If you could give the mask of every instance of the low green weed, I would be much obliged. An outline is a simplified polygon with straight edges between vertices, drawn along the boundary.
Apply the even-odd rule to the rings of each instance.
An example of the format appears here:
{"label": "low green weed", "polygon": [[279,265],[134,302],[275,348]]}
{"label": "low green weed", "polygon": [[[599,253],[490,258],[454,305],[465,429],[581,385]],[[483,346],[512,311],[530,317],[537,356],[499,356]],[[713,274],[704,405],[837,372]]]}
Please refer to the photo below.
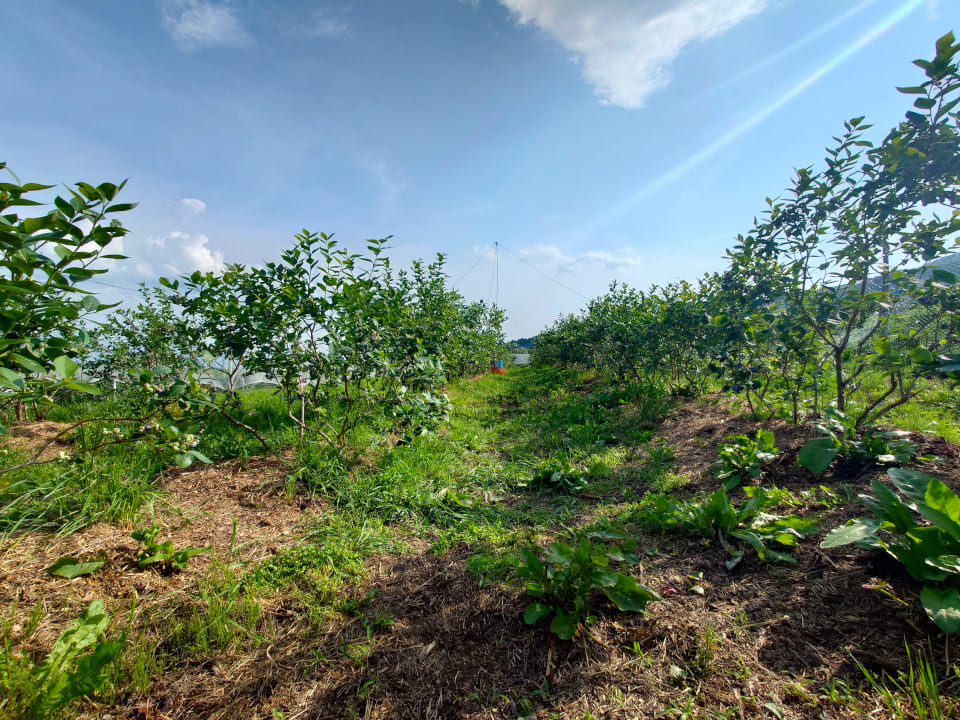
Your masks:
{"label": "low green weed", "polygon": [[670,445],[662,441],[657,441],[648,446],[643,456],[641,465],[637,473],[637,479],[649,485],[651,490],[655,492],[665,493],[679,488],[689,483],[689,478],[684,474],[678,473],[673,469],[676,460],[675,451]]}
{"label": "low green weed", "polygon": [[137,565],[142,569],[152,565],[159,564],[164,572],[172,572],[186,569],[188,561],[191,557],[211,551],[213,546],[199,548],[191,547],[175,550],[171,539],[158,544],[156,540],[160,528],[156,523],[151,526],[137,529],[131,533],[131,537],[144,547],[137,557]]}
{"label": "low green weed", "polygon": [[312,590],[317,590],[324,598],[333,597],[344,581],[362,576],[364,559],[375,552],[393,552],[401,550],[403,546],[380,520],[374,517],[359,517],[351,513],[344,512],[324,516],[307,529],[302,542],[295,546],[286,548],[270,558],[259,563],[250,575],[249,582],[256,586],[279,589],[292,585],[303,585]]}
{"label": "low green weed", "polygon": [[724,490],[730,490],[736,487],[747,478],[759,479],[763,471],[763,465],[775,459],[779,449],[775,445],[774,434],[760,427],[753,438],[746,435],[729,436],[724,439],[732,442],[719,445],[718,449],[719,459],[716,477],[722,481]]}
{"label": "low green weed", "polygon": [[795,559],[785,550],[796,545],[799,539],[816,531],[814,524],[795,515],[778,515],[767,511],[780,504],[779,496],[783,491],[769,491],[757,485],[743,488],[747,498],[739,507],[732,502],[723,488],[702,500],[674,502],[671,498],[661,495],[651,497],[639,511],[639,519],[643,524],[661,529],[687,532],[716,540],[731,556],[724,564],[731,570],[743,559],[746,547],[752,547],[761,560],[796,565]]}
{"label": "low green weed", "polygon": [[163,644],[163,649],[178,658],[203,655],[212,649],[225,650],[238,646],[247,640],[258,646],[264,639],[255,632],[261,617],[261,609],[254,593],[249,592],[243,575],[235,570],[213,561],[197,584],[196,591],[192,593],[186,604],[176,607],[176,615],[163,624],[169,628],[169,633]]}
{"label": "low green weed", "polygon": [[944,720],[955,716],[960,707],[956,701],[943,697],[935,666],[922,651],[914,656],[909,646],[905,646],[909,665],[906,673],[901,672],[897,679],[887,676],[876,677],[858,661],[857,665],[873,689],[878,693],[885,708],[895,720],[905,720],[916,717],[920,720]]}
{"label": "low green weed", "polygon": [[524,614],[525,623],[532,625],[545,618],[551,618],[550,629],[562,639],[572,639],[582,623],[591,624],[597,618],[591,612],[591,596],[599,591],[620,610],[639,612],[644,610],[648,602],[661,599],[658,593],[628,575],[611,569],[611,561],[634,565],[638,557],[614,543],[606,544],[600,541],[607,540],[623,543],[625,547],[636,544],[623,533],[607,531],[589,533],[573,546],[554,541],[542,561],[529,547],[521,550],[525,561],[517,570],[517,575],[525,582],[524,587],[527,594],[543,599],[530,604]]}
{"label": "low green weed", "polygon": [[534,490],[544,490],[574,494],[583,490],[590,484],[587,474],[577,468],[565,457],[561,458],[552,462],[545,468],[535,473],[530,481],[522,486]]}
{"label": "low green weed", "polygon": [[0,700],[0,715],[6,718],[28,720],[53,717],[77,699],[92,696],[105,681],[102,670],[117,658],[125,643],[125,635],[116,640],[103,639],[109,620],[102,600],[93,600],[81,616],[63,631],[43,660],[35,664],[25,653],[16,654],[11,645],[9,627],[4,627],[2,653],[0,657],[0,686],[4,691],[4,698]]}
{"label": "low green weed", "polygon": [[924,584],[920,598],[927,615],[942,629],[950,633],[960,633],[960,498],[941,481],[917,471],[894,467],[887,474],[894,486],[895,490],[876,480],[872,481],[874,496],[860,495],[860,501],[874,516],[854,519],[830,531],[821,543],[821,548],[831,548],[849,544],[886,553],[901,562],[910,575]]}

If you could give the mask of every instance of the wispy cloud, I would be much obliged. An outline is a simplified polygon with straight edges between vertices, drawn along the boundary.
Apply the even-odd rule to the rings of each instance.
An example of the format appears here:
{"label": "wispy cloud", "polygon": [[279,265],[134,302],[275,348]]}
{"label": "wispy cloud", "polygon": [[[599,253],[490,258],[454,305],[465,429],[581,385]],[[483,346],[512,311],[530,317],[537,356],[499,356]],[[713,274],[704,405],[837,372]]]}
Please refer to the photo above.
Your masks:
{"label": "wispy cloud", "polygon": [[406,185],[401,180],[397,179],[387,162],[383,158],[371,153],[363,153],[359,159],[360,165],[371,174],[382,194],[384,201],[389,204],[394,202]]}
{"label": "wispy cloud", "polygon": [[242,23],[235,9],[230,4],[209,2],[205,0],[162,0],[161,9],[164,26],[179,47],[188,52],[209,47],[238,47],[248,44],[251,38]]}
{"label": "wispy cloud", "polygon": [[[568,274],[581,273],[586,270],[599,271],[616,274],[636,270],[642,266],[642,260],[629,249],[613,252],[592,250],[575,255],[568,254],[554,245],[539,244],[534,246],[510,252],[542,272],[557,274]],[[474,247],[474,253],[492,259],[495,251],[492,246]]]}
{"label": "wispy cloud", "polygon": [[308,33],[313,36],[321,38],[333,39],[346,37],[351,34],[352,27],[346,18],[344,9],[336,11],[328,8],[318,8],[313,14],[312,21],[308,26]]}
{"label": "wispy cloud", "polygon": [[584,76],[604,102],[627,108],[640,108],[650,94],[668,82],[670,65],[688,44],[720,35],[766,6],[769,0],[590,0],[498,0],[513,13],[519,23],[534,25],[550,35],[577,58],[582,66]]}

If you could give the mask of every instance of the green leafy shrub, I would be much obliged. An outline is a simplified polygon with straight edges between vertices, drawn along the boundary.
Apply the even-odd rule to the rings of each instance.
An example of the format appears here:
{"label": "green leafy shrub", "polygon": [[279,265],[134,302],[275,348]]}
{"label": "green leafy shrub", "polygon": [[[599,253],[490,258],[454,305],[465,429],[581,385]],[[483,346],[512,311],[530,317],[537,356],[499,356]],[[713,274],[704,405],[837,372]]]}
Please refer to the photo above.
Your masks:
{"label": "green leafy shrub", "polygon": [[[738,508],[730,499],[726,490],[720,489],[703,500],[675,502],[665,496],[656,496],[652,501],[653,507],[645,512],[642,519],[643,524],[665,530],[672,530],[690,533],[716,540],[731,556],[724,564],[731,570],[743,559],[746,547],[752,547],[760,559],[772,562],[796,564],[795,559],[785,549],[795,546],[799,539],[816,531],[814,524],[795,515],[777,515],[766,511],[782,503],[782,491],[753,486],[743,488],[747,498]],[[772,544],[783,549],[773,549]]]}
{"label": "green leafy shrub", "polygon": [[[104,183],[96,187],[80,181],[67,199],[57,195],[49,212],[33,217],[20,215],[22,209],[43,205],[27,196],[54,187],[36,183],[22,183],[8,170],[13,182],[0,182],[0,305],[3,309],[0,326],[0,409],[12,408],[17,420],[23,420],[26,407],[32,407],[39,416],[39,408],[54,405],[53,393],[66,390],[99,395],[98,387],[75,378],[79,366],[73,361],[90,342],[89,334],[80,327],[82,317],[111,307],[98,301],[84,286],[90,279],[107,271],[96,266],[103,259],[123,259],[121,255],[107,253],[108,246],[128,233],[113,215],[134,208],[135,204],[114,202],[125,184]],[[0,161],[0,174],[6,169],[6,164]]]}
{"label": "green leafy shrub", "polygon": [[822,473],[835,459],[852,464],[903,464],[909,462],[917,453],[917,444],[905,438],[908,432],[896,430],[886,432],[870,425],[859,434],[855,420],[834,407],[828,407],[825,412],[826,419],[815,426],[825,435],[809,439],[798,454],[798,463],[815,474]]}
{"label": "green leafy shrub", "polygon": [[200,548],[190,547],[174,551],[172,540],[167,540],[162,543],[156,541],[159,530],[157,523],[147,527],[141,528],[132,532],[131,537],[144,546],[137,559],[138,567],[143,568],[155,564],[161,564],[163,572],[170,572],[186,569],[189,558],[208,552],[214,548],[210,546]]}
{"label": "green leafy shrub", "polygon": [[125,643],[125,635],[111,641],[102,639],[109,622],[102,600],[93,600],[78,619],[63,631],[46,657],[37,664],[24,654],[14,654],[8,634],[4,632],[4,644],[0,658],[0,685],[4,690],[5,698],[0,699],[0,715],[6,718],[48,718],[78,698],[92,696],[105,681],[100,671],[118,656]]}
{"label": "green leafy shrub", "polygon": [[732,442],[722,444],[718,447],[719,467],[716,477],[723,481],[724,490],[734,489],[745,477],[759,478],[762,473],[762,465],[771,462],[780,450],[775,445],[774,434],[760,427],[753,438],[746,435],[729,436],[724,439]]}
{"label": "green leafy shrub", "polygon": [[855,519],[829,532],[820,545],[825,549],[853,543],[858,547],[881,551],[900,561],[911,576],[925,584],[919,598],[927,614],[939,627],[950,633],[960,633],[960,498],[942,482],[921,472],[894,467],[887,472],[895,490],[878,481],[873,482],[873,496],[860,495],[861,502],[874,516]]}
{"label": "green leafy shrub", "polygon": [[550,629],[562,639],[571,639],[576,633],[581,623],[592,623],[597,619],[591,612],[591,596],[597,592],[603,593],[611,603],[621,610],[639,612],[644,610],[648,602],[661,599],[658,593],[628,575],[611,569],[611,562],[635,564],[638,557],[613,543],[605,544],[601,540],[615,540],[627,546],[636,544],[623,533],[611,531],[590,532],[574,546],[559,542],[551,543],[550,549],[541,561],[530,548],[523,548],[524,563],[517,570],[518,576],[525,581],[526,594],[543,599],[530,604],[524,614],[525,623],[532,625],[545,618],[551,618]]}

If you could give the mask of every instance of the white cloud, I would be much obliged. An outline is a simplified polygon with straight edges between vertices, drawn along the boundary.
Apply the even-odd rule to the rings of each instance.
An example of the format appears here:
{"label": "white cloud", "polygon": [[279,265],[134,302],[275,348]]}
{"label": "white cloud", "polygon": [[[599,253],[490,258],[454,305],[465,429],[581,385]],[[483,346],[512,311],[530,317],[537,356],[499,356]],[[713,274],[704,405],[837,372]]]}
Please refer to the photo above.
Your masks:
{"label": "white cloud", "polygon": [[165,28],[180,48],[186,51],[192,51],[206,47],[229,46],[237,47],[245,45],[250,41],[250,37],[239,18],[235,9],[227,4],[217,4],[203,0],[164,0],[162,6],[162,17]]}
{"label": "white cloud", "polygon": [[309,31],[309,34],[318,37],[331,39],[344,37],[349,35],[351,31],[351,25],[342,16],[344,12],[335,13],[327,8],[320,8],[315,11]]}
{"label": "white cloud", "polygon": [[604,102],[627,108],[641,107],[650,94],[669,81],[669,65],[688,44],[720,35],[748,17],[762,10],[770,0],[498,0],[513,13],[520,24],[533,24],[554,38],[581,62],[584,77],[593,86]]}
{"label": "white cloud", "polygon": [[171,238],[179,242],[179,249],[187,263],[187,270],[199,270],[203,272],[220,272],[224,267],[224,258],[222,253],[218,251],[213,252],[208,248],[209,238],[202,234],[189,234],[175,231],[170,233]]}
{"label": "white cloud", "polygon": [[[642,266],[642,260],[629,249],[616,253],[604,251],[589,251],[575,255],[567,254],[556,246],[539,244],[535,246],[518,251],[518,256],[523,260],[548,273],[566,274],[581,273],[586,270],[603,271],[616,274],[635,270]],[[492,248],[483,248],[481,252],[492,256]]]}
{"label": "white cloud", "polygon": [[194,198],[182,198],[179,202],[182,209],[189,215],[197,215],[204,212],[206,210],[207,206],[204,201]]}
{"label": "white cloud", "polygon": [[192,273],[195,269],[204,272],[221,272],[225,266],[223,253],[209,247],[210,240],[206,235],[198,233],[192,234],[179,231],[170,231],[165,235],[148,237],[143,245],[139,244],[128,252],[135,272],[141,279],[154,280],[161,275],[174,275]]}

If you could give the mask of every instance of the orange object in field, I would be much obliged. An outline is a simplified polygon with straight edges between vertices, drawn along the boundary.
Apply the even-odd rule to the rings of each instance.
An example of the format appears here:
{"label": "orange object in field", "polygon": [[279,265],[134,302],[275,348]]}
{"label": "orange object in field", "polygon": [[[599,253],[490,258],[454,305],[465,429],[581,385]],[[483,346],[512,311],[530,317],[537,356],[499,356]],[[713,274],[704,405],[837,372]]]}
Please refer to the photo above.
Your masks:
{"label": "orange object in field", "polygon": [[505,374],[502,360],[493,359],[490,364],[489,373],[494,374]]}

